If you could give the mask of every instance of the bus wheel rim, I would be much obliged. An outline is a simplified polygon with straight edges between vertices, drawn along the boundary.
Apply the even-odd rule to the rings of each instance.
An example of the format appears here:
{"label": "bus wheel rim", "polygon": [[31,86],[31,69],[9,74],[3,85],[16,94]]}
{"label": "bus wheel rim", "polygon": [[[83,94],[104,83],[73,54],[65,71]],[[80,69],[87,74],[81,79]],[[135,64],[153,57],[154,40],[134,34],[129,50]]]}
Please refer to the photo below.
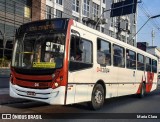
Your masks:
{"label": "bus wheel rim", "polygon": [[95,102],[99,104],[102,102],[103,96],[101,91],[100,90],[96,90],[95,95]]}

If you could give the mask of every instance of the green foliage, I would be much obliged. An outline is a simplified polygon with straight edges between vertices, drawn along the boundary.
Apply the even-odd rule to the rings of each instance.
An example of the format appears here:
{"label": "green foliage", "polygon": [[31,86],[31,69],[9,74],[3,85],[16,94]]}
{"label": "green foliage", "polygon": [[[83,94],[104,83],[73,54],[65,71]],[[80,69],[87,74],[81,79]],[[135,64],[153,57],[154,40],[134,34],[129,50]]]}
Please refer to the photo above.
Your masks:
{"label": "green foliage", "polygon": [[9,67],[11,61],[9,60],[5,57],[1,58],[0,59],[0,67]]}

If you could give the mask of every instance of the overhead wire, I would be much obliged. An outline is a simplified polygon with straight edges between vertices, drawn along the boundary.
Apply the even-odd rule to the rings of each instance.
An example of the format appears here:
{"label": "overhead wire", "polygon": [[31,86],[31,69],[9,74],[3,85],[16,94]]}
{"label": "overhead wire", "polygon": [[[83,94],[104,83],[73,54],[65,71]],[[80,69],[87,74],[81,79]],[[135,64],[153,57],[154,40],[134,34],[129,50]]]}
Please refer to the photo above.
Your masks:
{"label": "overhead wire", "polygon": [[[147,18],[148,20],[152,15],[149,13],[151,12],[147,12],[150,10],[147,10],[143,7],[144,3],[143,5],[139,5],[139,7],[140,9]],[[158,25],[156,21],[155,23],[155,19],[153,20],[152,18],[151,21],[150,21],[154,27],[155,27],[158,31],[160,27],[159,23]]]}
{"label": "overhead wire", "polygon": [[[147,5],[146,4],[145,2],[144,4],[143,4],[145,9],[149,12],[151,12],[149,10]],[[158,21],[157,23],[157,19],[152,20],[155,21],[156,25],[158,25],[160,28],[160,25]],[[152,8],[152,10],[153,10],[153,9]],[[154,14],[152,14],[152,15],[153,15]],[[151,13],[150,13],[150,14],[151,14]]]}

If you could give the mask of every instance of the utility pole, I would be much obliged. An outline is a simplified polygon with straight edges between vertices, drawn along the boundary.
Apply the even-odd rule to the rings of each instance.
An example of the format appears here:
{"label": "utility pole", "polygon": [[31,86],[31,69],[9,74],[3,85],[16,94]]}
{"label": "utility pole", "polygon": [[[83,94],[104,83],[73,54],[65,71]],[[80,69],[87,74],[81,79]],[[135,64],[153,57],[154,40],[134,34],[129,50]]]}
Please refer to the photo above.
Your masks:
{"label": "utility pole", "polygon": [[155,32],[153,28],[151,33],[152,39],[152,46],[154,46],[154,44]]}

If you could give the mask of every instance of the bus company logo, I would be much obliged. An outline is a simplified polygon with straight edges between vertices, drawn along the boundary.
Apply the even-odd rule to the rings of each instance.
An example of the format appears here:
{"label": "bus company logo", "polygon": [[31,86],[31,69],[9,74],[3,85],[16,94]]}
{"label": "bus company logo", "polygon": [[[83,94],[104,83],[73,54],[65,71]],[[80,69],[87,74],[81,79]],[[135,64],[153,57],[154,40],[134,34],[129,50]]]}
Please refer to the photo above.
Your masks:
{"label": "bus company logo", "polygon": [[110,71],[108,68],[104,67],[97,67],[97,72],[107,73],[111,72]]}

